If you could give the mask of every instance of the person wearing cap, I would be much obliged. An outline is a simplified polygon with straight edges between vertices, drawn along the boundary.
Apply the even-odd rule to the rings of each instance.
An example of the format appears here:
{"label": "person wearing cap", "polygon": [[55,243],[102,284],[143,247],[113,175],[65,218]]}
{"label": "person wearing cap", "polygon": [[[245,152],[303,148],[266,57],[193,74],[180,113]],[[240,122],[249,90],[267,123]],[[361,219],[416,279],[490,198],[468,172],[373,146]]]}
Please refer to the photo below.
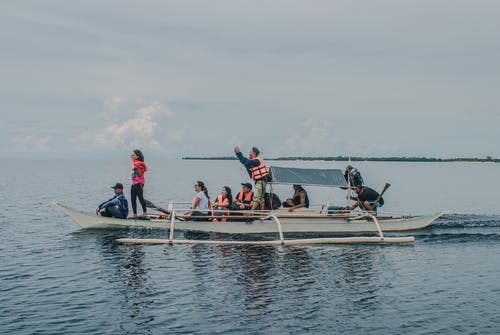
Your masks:
{"label": "person wearing cap", "polygon": [[307,193],[304,188],[300,185],[296,184],[293,185],[294,193],[294,194],[292,198],[290,198],[286,199],[286,201],[282,203],[283,207],[288,207],[288,211],[291,212],[296,209],[304,207],[309,209],[309,199]]}
{"label": "person wearing cap", "polygon": [[250,209],[252,206],[252,201],[253,197],[252,186],[250,183],[242,183],[242,188],[241,190],[237,195],[234,201],[233,201],[230,209],[233,210],[241,210]]}
{"label": "person wearing cap", "polygon": [[143,193],[144,191],[145,178],[144,175],[146,171],[148,171],[147,167],[144,161],[144,155],[139,149],[135,149],[130,156],[133,162],[132,171],[131,201],[132,202],[133,218],[137,218],[137,197],[141,205],[143,211],[143,215],[148,215],[147,211],[146,204]]}
{"label": "person wearing cap", "polygon": [[100,204],[96,209],[96,215],[101,215],[106,217],[110,217],[122,219],[126,219],[129,211],[128,206],[128,202],[123,193],[123,186],[121,183],[117,183],[110,188],[114,188],[115,195],[113,198]]}
{"label": "person wearing cap", "polygon": [[237,145],[234,149],[235,154],[240,161],[245,167],[250,176],[255,182],[255,189],[253,197],[253,203],[251,209],[254,210],[258,208],[265,209],[264,195],[267,183],[270,179],[269,172],[265,165],[263,160],[260,156],[260,151],[255,147],[252,148],[249,153],[249,158],[244,157],[240,150],[240,149]]}

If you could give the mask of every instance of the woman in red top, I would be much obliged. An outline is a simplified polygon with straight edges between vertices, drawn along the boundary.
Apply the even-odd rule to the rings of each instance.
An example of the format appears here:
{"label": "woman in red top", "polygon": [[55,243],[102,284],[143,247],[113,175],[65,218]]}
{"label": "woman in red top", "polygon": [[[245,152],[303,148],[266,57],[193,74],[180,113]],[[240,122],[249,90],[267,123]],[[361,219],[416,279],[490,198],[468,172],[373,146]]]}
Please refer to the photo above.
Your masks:
{"label": "woman in red top", "polygon": [[136,148],[130,156],[133,163],[132,172],[133,170],[132,177],[131,196],[131,200],[133,212],[133,218],[137,218],[137,199],[138,197],[143,210],[143,215],[147,215],[147,211],[146,204],[143,194],[143,190],[145,182],[144,174],[148,170],[146,165],[144,162],[144,156],[140,150]]}

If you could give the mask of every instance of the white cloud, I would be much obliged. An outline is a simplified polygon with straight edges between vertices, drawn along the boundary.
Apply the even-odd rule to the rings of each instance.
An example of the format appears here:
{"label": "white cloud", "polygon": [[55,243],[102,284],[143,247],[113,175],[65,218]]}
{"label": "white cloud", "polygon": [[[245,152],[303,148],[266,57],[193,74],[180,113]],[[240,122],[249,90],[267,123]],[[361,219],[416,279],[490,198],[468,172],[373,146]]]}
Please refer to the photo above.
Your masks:
{"label": "white cloud", "polygon": [[[97,132],[85,132],[74,139],[74,141],[97,147],[105,146],[111,148],[128,148],[132,147],[147,148],[159,150],[163,149],[161,143],[156,139],[159,127],[159,121],[164,117],[172,118],[175,114],[159,102],[154,102],[149,105],[139,108],[130,116],[124,120],[114,120],[105,126],[104,129]],[[105,113],[110,117],[114,119],[127,112],[120,112],[124,107],[125,98],[121,97],[115,97],[105,101]]]}
{"label": "white cloud", "polygon": [[[189,1],[159,2],[145,6],[138,3],[116,6],[91,0],[68,7],[58,0],[51,5],[34,2],[1,2],[0,7],[0,29],[17,33],[4,36],[0,67],[4,81],[0,84],[1,142],[7,147],[20,134],[50,134],[50,149],[60,153],[90,151],[105,144],[110,148],[149,146],[177,155],[221,154],[232,150],[232,146],[265,145],[267,155],[335,155],[339,154],[370,155],[436,153],[438,140],[440,151],[499,156],[497,126],[500,115],[497,104],[499,38],[499,1],[420,1],[412,3],[382,0],[375,3],[320,1],[313,6],[303,1],[276,1],[264,6],[255,2],[221,1],[216,7],[210,2],[194,4]],[[153,101],[169,101],[179,114],[174,117],[159,114]],[[74,143],[68,143],[78,129],[87,129]],[[317,116],[319,121],[306,120],[311,115]],[[137,96],[147,98],[138,103]],[[99,15],[94,15],[98,3]],[[331,126],[322,123],[326,118]]]}
{"label": "white cloud", "polygon": [[103,104],[103,115],[106,116],[114,116],[122,104],[126,101],[125,97],[121,96],[113,96],[112,98],[106,99],[105,100]]}
{"label": "white cloud", "polygon": [[22,151],[29,152],[44,152],[49,151],[49,144],[48,146],[49,139],[48,137],[44,137],[29,135],[24,136],[19,136],[14,138],[14,143],[17,149]]}

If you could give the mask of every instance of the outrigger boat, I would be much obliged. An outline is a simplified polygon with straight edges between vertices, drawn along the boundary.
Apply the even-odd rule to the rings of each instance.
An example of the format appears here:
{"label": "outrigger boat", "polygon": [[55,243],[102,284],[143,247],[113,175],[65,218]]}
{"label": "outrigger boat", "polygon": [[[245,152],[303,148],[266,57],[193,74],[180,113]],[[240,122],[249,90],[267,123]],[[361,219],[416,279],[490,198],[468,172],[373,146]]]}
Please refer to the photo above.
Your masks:
{"label": "outrigger boat", "polygon": [[[383,232],[394,232],[411,231],[426,228],[444,212],[436,213],[431,215],[413,216],[391,213],[378,213],[358,211],[330,211],[324,206],[317,210],[303,208],[290,212],[286,209],[259,211],[227,211],[220,215],[203,217],[197,216],[195,221],[189,216],[184,214],[188,209],[175,208],[174,203],[169,204],[168,218],[128,219],[119,219],[104,217],[79,211],[59,203],[54,203],[83,228],[103,228],[138,227],[160,228],[169,229],[170,233],[169,239],[118,239],[123,243],[201,243],[224,244],[303,244],[326,243],[379,242],[409,242],[414,241],[414,237],[410,236],[396,237],[384,237]],[[269,168],[272,174],[271,191],[274,184],[299,184],[305,186],[321,186],[346,188],[350,192],[350,186],[340,169],[307,169],[274,167]],[[212,232],[230,234],[254,234],[279,233],[279,240],[271,241],[242,241],[182,240],[174,239],[174,230],[204,232]],[[283,238],[285,233],[336,233],[349,234],[370,233],[376,236],[330,237],[293,240]]]}

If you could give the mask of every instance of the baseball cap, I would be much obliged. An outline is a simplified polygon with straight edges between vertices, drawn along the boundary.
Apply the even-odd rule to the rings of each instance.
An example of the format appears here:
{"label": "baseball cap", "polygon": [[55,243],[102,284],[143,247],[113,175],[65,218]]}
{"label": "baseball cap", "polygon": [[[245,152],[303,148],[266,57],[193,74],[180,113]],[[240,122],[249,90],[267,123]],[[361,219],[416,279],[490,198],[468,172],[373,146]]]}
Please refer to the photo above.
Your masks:
{"label": "baseball cap", "polygon": [[241,183],[241,185],[251,190],[252,189],[252,185],[249,183]]}
{"label": "baseball cap", "polygon": [[115,185],[110,188],[117,189],[115,188],[121,189],[125,188],[122,186],[124,185],[120,183],[116,183]]}

